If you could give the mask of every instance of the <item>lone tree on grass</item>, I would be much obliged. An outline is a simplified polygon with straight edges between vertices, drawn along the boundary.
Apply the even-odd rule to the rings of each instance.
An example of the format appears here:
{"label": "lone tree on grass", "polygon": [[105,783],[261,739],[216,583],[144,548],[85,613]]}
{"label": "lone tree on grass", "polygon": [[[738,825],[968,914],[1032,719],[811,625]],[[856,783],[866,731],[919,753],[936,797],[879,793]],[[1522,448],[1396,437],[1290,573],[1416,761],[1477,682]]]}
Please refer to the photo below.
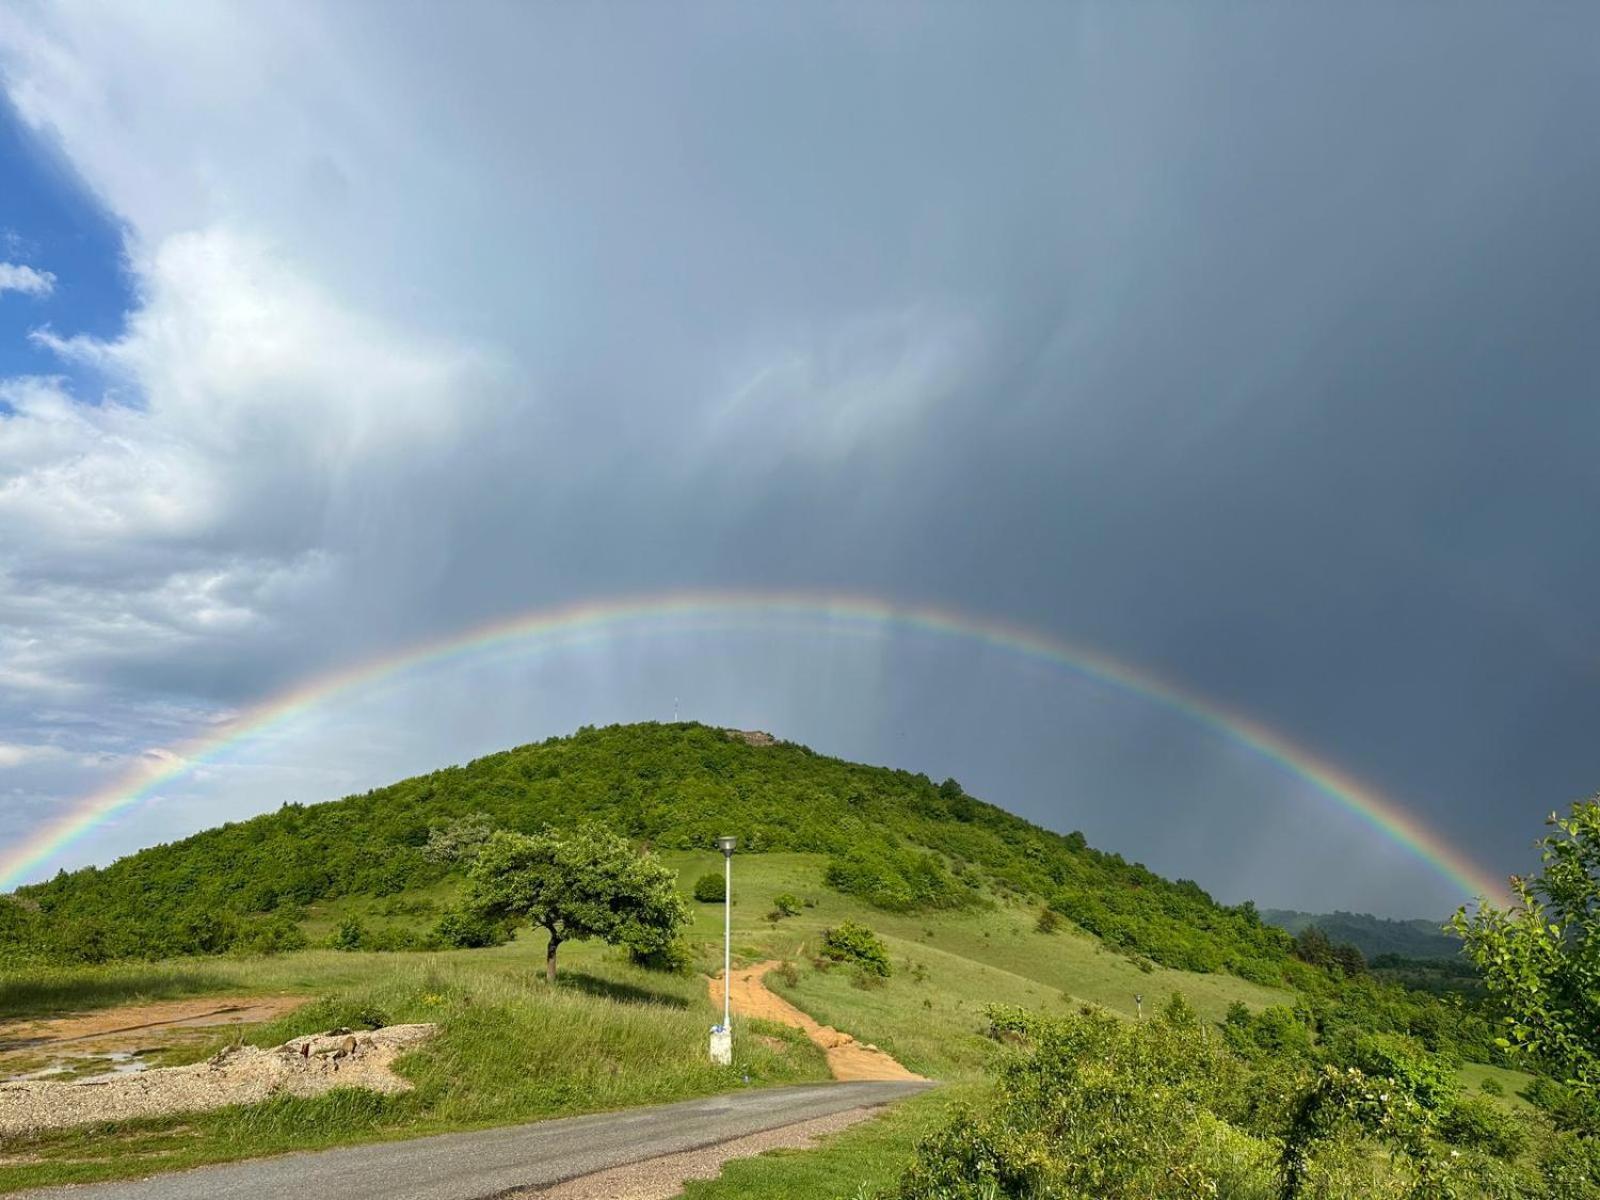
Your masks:
{"label": "lone tree on grass", "polygon": [[1539,841],[1544,870],[1532,879],[1512,878],[1517,903],[1506,911],[1485,903],[1470,918],[1464,908],[1456,913],[1451,926],[1464,939],[1466,955],[1478,968],[1491,995],[1503,1011],[1507,1033],[1500,1043],[1558,1072],[1568,1084],[1592,1096],[1600,1089],[1600,799],[1574,805],[1567,819],[1548,818],[1555,832]]}
{"label": "lone tree on grass", "polygon": [[687,907],[676,890],[675,874],[648,854],[641,854],[625,839],[598,825],[587,824],[567,836],[548,829],[536,836],[500,831],[486,841],[469,871],[463,908],[489,920],[524,920],[547,931],[546,979],[554,984],[558,948],[564,941],[597,938],[643,955],[666,949],[688,919]]}

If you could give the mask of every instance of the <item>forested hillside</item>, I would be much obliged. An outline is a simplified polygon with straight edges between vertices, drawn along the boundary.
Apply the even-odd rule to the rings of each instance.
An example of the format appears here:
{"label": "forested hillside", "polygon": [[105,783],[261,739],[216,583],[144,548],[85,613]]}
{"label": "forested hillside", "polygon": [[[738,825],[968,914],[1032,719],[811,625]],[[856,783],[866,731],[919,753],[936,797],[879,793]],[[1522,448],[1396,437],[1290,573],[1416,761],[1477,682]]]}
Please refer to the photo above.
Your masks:
{"label": "forested hillside", "polygon": [[1266,909],[1261,912],[1263,921],[1297,935],[1313,925],[1321,929],[1331,942],[1354,944],[1369,961],[1384,955],[1415,960],[1437,959],[1454,960],[1460,959],[1460,941],[1444,932],[1444,921],[1421,919],[1396,920],[1340,911],[1324,914],[1316,914],[1291,910]]}
{"label": "forested hillside", "polygon": [[706,847],[721,833],[737,834],[745,851],[785,850],[827,853],[829,884],[893,912],[961,908],[1021,894],[1048,906],[1127,953],[1188,970],[1228,971],[1265,984],[1282,980],[1292,939],[1259,919],[1252,906],[1224,907],[1190,881],[1171,882],[1117,855],[1088,848],[1080,834],[1057,835],[967,794],[956,781],[834,760],[798,745],[739,736],[696,724],[642,724],[592,729],[507,751],[327,804],[299,804],[139,852],[102,869],[88,868],[22,889],[0,906],[0,953],[81,961],[244,950],[267,951],[294,945],[303,906],[339,896],[392,894],[438,882],[456,869],[425,854],[431,833],[478,813],[504,828],[527,831],[594,818],[659,849]]}

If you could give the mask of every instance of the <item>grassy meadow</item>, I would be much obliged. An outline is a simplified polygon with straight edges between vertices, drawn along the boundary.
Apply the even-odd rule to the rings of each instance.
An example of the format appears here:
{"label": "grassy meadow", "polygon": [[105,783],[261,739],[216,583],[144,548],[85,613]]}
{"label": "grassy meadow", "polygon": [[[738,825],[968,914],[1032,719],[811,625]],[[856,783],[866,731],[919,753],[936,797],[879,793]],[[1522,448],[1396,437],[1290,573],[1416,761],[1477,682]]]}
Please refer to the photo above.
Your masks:
{"label": "grassy meadow", "polygon": [[[249,1156],[508,1123],[680,1099],[736,1087],[806,1082],[828,1077],[821,1053],[793,1031],[760,1023],[737,1031],[736,1063],[730,1071],[709,1065],[705,1033],[716,1018],[703,978],[664,976],[634,968],[608,947],[575,945],[563,949],[563,981],[552,990],[540,978],[542,951],[524,942],[475,952],[370,954],[310,951],[270,958],[57,970],[0,982],[0,1010],[34,1015],[204,994],[305,994],[308,1004],[281,1019],[244,1031],[244,1041],[270,1047],[299,1034],[340,1026],[427,1021],[440,1025],[438,1038],[397,1064],[415,1090],[395,1097],[345,1090],[310,1099],[286,1098],[244,1108],[13,1138],[0,1150],[0,1190],[130,1176]],[[231,1030],[183,1055],[203,1059],[241,1034]]]}
{"label": "grassy meadow", "polygon": [[[1049,934],[1036,931],[1037,907],[1002,903],[990,909],[904,915],[881,912],[821,885],[823,857],[793,853],[735,858],[734,950],[744,960],[779,959],[794,963],[798,982],[790,984],[774,973],[768,985],[819,1020],[883,1048],[912,1069],[933,1078],[955,1081],[980,1075],[995,1047],[983,1031],[983,1006],[999,1002],[1058,1012],[1087,1003],[1130,1018],[1137,1015],[1136,995],[1143,995],[1147,1012],[1173,992],[1182,992],[1201,1016],[1218,1021],[1234,1000],[1258,1008],[1292,1001],[1289,993],[1225,975],[1142,968],[1069,925]],[[821,970],[812,965],[823,929],[848,918],[869,924],[888,945],[895,971],[883,985],[864,990],[855,974],[845,969]],[[719,855],[664,855],[686,881],[721,866]],[[721,906],[698,904],[693,936],[698,940],[720,940]],[[768,921],[772,897],[786,891],[813,902],[795,917]]]}
{"label": "grassy meadow", "polygon": [[[306,996],[307,1005],[242,1037],[263,1047],[332,1026],[427,1021],[440,1024],[439,1038],[399,1063],[416,1090],[396,1098],[346,1092],[179,1118],[41,1134],[0,1152],[0,1190],[111,1178],[262,1154],[514,1122],[678,1099],[728,1088],[803,1082],[827,1077],[821,1054],[791,1031],[765,1025],[736,1029],[736,1067],[719,1071],[706,1060],[706,1030],[719,1016],[703,975],[719,968],[723,906],[695,903],[689,937],[696,953],[696,974],[676,976],[642,970],[599,943],[569,943],[561,948],[561,983],[552,991],[542,981],[543,936],[527,932],[506,946],[478,950],[378,953],[311,950],[260,958],[221,957],[75,968],[41,967],[0,979],[0,1012],[15,1018],[206,994]],[[1173,990],[1183,991],[1199,1011],[1216,1018],[1234,998],[1256,1005],[1281,1001],[1285,995],[1232,977],[1140,968],[1076,931],[1036,932],[1036,911],[1019,906],[915,916],[887,915],[823,885],[823,855],[763,854],[735,858],[734,948],[739,960],[785,959],[798,967],[795,985],[771,981],[803,1009],[894,1054],[915,1070],[954,1084],[978,1079],[995,1046],[980,1033],[982,1005],[997,1001],[1044,1007],[1093,1003],[1132,1016],[1136,991],[1151,1003]],[[426,927],[453,896],[447,884],[420,893],[346,899],[314,906],[306,919],[307,934],[322,939],[353,917],[373,928]],[[823,928],[847,918],[865,921],[882,933],[894,956],[895,974],[878,989],[862,990],[847,970],[820,971],[810,963]],[[925,1099],[900,1116],[841,1135],[841,1147],[872,1146],[885,1161],[906,1150],[925,1114],[944,1111],[945,1100]],[[664,854],[686,894],[700,874],[721,869],[719,854]],[[798,916],[771,922],[772,898],[786,891],[809,901]],[[160,1062],[203,1059],[239,1034],[229,1032]],[[779,1178],[802,1169],[789,1161]]]}

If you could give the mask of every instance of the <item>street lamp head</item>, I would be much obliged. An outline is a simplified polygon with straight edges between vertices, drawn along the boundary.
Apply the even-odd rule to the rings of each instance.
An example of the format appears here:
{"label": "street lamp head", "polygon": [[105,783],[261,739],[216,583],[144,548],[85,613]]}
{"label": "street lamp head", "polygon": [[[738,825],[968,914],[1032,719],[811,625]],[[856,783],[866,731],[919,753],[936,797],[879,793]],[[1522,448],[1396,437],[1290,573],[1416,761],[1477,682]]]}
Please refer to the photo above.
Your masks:
{"label": "street lamp head", "polygon": [[716,845],[723,852],[725,856],[731,856],[733,854],[737,841],[735,837],[727,836],[716,838]]}

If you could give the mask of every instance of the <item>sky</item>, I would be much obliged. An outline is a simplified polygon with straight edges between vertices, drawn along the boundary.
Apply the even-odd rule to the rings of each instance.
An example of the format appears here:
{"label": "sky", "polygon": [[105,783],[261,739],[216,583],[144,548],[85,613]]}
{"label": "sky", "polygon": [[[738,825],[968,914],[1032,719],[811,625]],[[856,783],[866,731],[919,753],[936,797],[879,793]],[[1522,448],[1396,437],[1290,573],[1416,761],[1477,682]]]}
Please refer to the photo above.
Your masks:
{"label": "sky", "polygon": [[[305,681],[520,612],[681,589],[849,594],[953,608],[1063,638],[1250,718],[1363,782],[1497,876],[1529,868],[1544,816],[1600,789],[1600,532],[1599,206],[1600,12],[1589,6],[1310,4],[790,5],[36,4],[0,10],[0,843],[16,845],[87,796]],[[1464,900],[1460,886],[1237,740],[1131,692],[961,638],[777,622],[667,624],[452,658],[343,693],[179,775],[30,871],[33,878],[295,801],[317,801],[587,724],[683,717],[773,732],[833,754],[918,770],[1214,892],[1271,906],[1437,916]]]}

